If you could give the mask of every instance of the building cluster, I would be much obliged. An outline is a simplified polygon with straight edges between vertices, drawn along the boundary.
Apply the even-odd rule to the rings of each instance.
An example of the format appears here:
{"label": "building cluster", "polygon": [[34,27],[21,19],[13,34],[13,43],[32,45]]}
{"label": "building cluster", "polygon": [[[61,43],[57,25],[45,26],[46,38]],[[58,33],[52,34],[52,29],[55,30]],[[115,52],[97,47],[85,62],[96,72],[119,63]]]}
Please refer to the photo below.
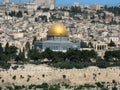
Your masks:
{"label": "building cluster", "polygon": [[[76,43],[80,43],[80,47],[83,42],[84,42],[88,45],[87,49],[92,49],[96,50],[99,54],[101,56],[103,56],[105,51],[111,48],[108,45],[112,39],[115,44],[117,46],[111,49],[119,49],[120,45],[120,15],[115,17],[114,13],[106,11],[101,6],[96,4],[91,6],[87,5],[78,5],[80,4],[75,2],[73,6],[59,6],[55,8],[55,1],[53,0],[33,0],[33,2],[29,3],[9,3],[9,0],[4,0],[4,4],[0,4],[0,43],[1,41],[3,47],[5,46],[8,41],[9,45],[13,45],[17,47],[22,50],[25,48],[25,44],[29,41],[32,49],[33,45],[33,38],[36,37],[38,41],[45,41],[47,38],[47,32],[52,24],[58,22],[59,22],[63,23],[66,28],[68,32],[69,41]],[[76,7],[80,7],[80,11],[83,14],[79,13],[71,13],[71,9]],[[10,16],[10,12],[14,12],[13,14],[18,12],[21,11],[23,16],[19,17],[15,16],[16,15]],[[118,24],[108,24],[112,21],[114,21]],[[103,10],[103,12],[99,14],[98,10]],[[89,43],[93,44],[90,47]],[[81,49],[86,49],[84,48],[81,47]],[[119,7],[119,5],[115,7]],[[103,17],[106,16],[105,18]]]}
{"label": "building cluster", "polygon": [[55,0],[33,0],[33,3],[36,3],[37,5],[42,7],[43,9],[44,7],[47,8],[54,9],[55,4]]}

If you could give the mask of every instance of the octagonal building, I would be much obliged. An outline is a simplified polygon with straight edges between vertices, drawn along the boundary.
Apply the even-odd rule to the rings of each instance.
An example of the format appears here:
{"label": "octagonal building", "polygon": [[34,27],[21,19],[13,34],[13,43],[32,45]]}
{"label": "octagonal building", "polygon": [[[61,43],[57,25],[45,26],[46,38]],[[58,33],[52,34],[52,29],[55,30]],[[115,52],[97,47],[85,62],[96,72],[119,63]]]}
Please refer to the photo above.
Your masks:
{"label": "octagonal building", "polygon": [[54,51],[60,51],[65,52],[71,48],[81,49],[80,48],[80,47],[79,43],[74,43],[70,42],[68,37],[68,33],[65,27],[62,23],[58,22],[54,24],[50,27],[50,28],[47,33],[47,40],[45,41],[36,41],[34,45],[35,47],[36,48],[41,50],[42,51],[43,51],[47,48],[49,48]]}

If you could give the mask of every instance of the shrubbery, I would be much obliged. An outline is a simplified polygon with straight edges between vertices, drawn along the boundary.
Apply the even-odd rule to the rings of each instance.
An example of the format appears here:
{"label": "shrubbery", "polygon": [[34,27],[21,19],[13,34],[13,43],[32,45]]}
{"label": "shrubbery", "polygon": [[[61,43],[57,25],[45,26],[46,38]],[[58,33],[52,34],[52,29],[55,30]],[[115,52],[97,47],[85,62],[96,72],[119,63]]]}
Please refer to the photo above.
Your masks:
{"label": "shrubbery", "polygon": [[[34,90],[38,89],[43,90],[63,90],[61,89],[66,88],[66,90],[70,90],[68,89],[73,90],[91,90],[95,89],[96,90],[96,89],[101,90],[109,90],[111,87],[111,90],[117,90],[118,88],[117,89],[118,84],[114,82],[117,82],[115,81],[113,82],[109,83],[111,82],[97,82],[94,84],[89,84],[79,85],[75,86],[77,85],[72,86],[68,84],[64,83],[63,85],[63,83],[53,84],[43,83],[39,85],[40,84],[37,85],[33,84],[25,86],[24,85],[20,86],[16,85],[8,86],[6,86],[6,90],[9,90],[7,89],[12,90],[24,90],[22,89],[27,90]],[[0,87],[0,90],[2,90],[2,87]]]}
{"label": "shrubbery", "polygon": [[[10,65],[7,61],[14,60],[18,63],[32,63],[37,65],[45,63],[51,66],[58,68],[64,68],[68,69],[75,68],[85,68],[89,66],[97,66],[101,68],[104,68],[114,66],[120,66],[120,50],[110,51],[106,51],[104,57],[104,59],[101,59],[101,57],[98,57],[97,52],[96,52],[93,50],[84,50],[70,49],[66,52],[57,52],[53,51],[48,48],[43,52],[41,52],[34,48],[30,50],[29,45],[29,43],[26,43],[26,47],[28,47],[27,51],[28,53],[28,59],[25,59],[25,51],[21,52],[17,55],[16,56],[17,48],[13,46],[9,46],[8,42],[5,47],[5,51],[4,52],[0,43],[0,67],[7,69],[9,69]],[[44,62],[43,60],[45,59],[46,57],[48,60]]]}

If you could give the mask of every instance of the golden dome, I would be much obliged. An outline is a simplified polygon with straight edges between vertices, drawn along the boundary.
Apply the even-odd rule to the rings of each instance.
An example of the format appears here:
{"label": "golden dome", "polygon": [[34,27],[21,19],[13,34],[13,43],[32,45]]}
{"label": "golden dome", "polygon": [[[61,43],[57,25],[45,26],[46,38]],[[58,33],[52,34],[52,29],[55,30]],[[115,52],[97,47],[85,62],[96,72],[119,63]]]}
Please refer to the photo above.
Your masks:
{"label": "golden dome", "polygon": [[68,33],[66,29],[62,23],[58,22],[58,23],[53,24],[49,30],[48,31],[48,36],[68,36]]}

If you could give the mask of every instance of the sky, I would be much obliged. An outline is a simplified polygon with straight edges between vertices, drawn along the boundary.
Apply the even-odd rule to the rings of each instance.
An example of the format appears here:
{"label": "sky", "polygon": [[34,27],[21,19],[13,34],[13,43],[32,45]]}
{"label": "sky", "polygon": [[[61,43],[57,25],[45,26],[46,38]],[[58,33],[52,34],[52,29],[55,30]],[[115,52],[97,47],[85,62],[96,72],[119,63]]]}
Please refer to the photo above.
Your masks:
{"label": "sky", "polygon": [[[79,2],[79,4],[95,4],[108,5],[117,5],[119,2],[120,4],[120,0],[56,0],[56,4],[57,6],[60,5],[71,5],[75,2]],[[9,0],[11,1],[18,2],[19,1],[24,2],[28,2],[33,0]],[[1,3],[3,0],[0,0]]]}
{"label": "sky", "polygon": [[70,5],[71,5],[75,2],[79,2],[79,4],[95,4],[108,5],[118,5],[116,4],[120,3],[120,0],[57,0],[56,3],[56,4],[61,5],[65,4]]}

